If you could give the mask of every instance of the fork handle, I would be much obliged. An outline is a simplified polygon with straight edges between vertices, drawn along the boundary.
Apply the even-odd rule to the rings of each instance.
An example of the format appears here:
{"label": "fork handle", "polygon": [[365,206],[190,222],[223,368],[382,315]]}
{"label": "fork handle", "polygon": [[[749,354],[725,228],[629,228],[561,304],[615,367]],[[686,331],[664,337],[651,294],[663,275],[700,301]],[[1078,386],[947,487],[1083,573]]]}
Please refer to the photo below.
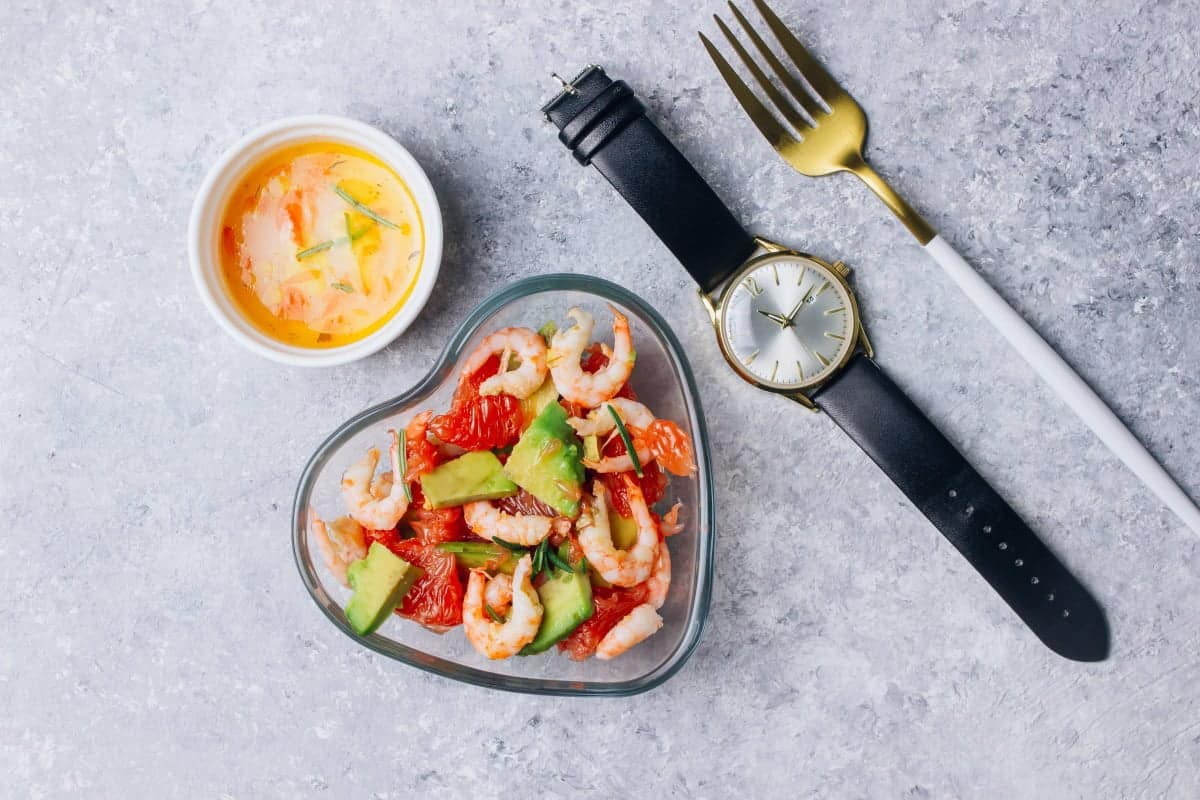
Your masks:
{"label": "fork handle", "polygon": [[1099,438],[1116,455],[1195,533],[1200,534],[1200,509],[1098,395],[1019,313],[1012,308],[962,257],[944,238],[937,234],[924,248],[1034,370]]}

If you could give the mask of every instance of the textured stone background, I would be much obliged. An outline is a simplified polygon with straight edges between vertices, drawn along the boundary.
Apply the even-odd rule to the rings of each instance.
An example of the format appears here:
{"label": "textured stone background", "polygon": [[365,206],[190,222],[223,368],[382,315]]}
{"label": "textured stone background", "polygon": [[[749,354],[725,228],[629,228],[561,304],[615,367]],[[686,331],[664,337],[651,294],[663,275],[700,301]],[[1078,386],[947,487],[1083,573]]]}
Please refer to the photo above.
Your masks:
{"label": "textured stone background", "polygon": [[[0,10],[0,510],[8,530],[0,539],[0,794],[15,797],[409,797],[415,789],[448,796],[712,796],[1192,798],[1200,792],[1200,551],[1191,535],[1042,387],[865,190],[848,179],[804,180],[780,163],[736,108],[693,36],[718,3],[342,3],[231,2],[49,3],[9,0]],[[490,693],[427,676],[360,650],[322,618],[298,582],[287,543],[289,499],[305,457],[339,421],[420,378],[459,319],[487,292],[518,277],[563,269],[625,280],[666,315],[687,347],[704,389],[720,478],[717,583],[706,637],[685,671],[651,694],[624,700],[539,699]],[[875,161],[1092,382],[1185,485],[1200,492],[1197,316],[1200,312],[1197,2],[776,2],[870,112]],[[1114,629],[1114,655],[1101,665],[1069,664],[1046,650],[828,420],[749,389],[724,367],[685,274],[593,171],[577,168],[535,111],[554,89],[548,71],[569,72],[597,60],[640,90],[665,128],[754,229],[853,265],[880,361],[1104,600]],[[349,114],[389,130],[424,163],[443,201],[449,245],[436,294],[412,331],[376,358],[327,372],[282,368],[244,353],[208,319],[192,288],[183,248],[187,212],[202,173],[243,131],[279,116],[316,111]]]}

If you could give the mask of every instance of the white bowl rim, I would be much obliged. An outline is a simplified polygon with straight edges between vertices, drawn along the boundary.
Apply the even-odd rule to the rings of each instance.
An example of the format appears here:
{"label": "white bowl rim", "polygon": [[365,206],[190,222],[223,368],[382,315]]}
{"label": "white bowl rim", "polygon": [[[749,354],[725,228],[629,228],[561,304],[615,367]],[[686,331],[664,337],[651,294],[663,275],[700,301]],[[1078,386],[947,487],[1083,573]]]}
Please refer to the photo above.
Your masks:
{"label": "white bowl rim", "polygon": [[[194,284],[209,314],[230,337],[254,353],[276,362],[296,366],[337,366],[372,355],[391,343],[413,323],[430,297],[440,269],[443,247],[443,220],[437,197],[425,171],[407,149],[385,132],[367,123],[337,115],[312,114],[284,118],[256,127],[231,145],[208,171],[193,201],[188,228],[188,255]],[[411,189],[421,214],[424,229],[422,263],[419,277],[404,305],[379,330],[358,341],[335,348],[321,349],[303,348],[279,342],[254,328],[237,310],[221,285],[220,271],[212,252],[214,239],[226,198],[233,181],[268,152],[288,144],[327,138],[353,145],[374,155],[395,170]]]}

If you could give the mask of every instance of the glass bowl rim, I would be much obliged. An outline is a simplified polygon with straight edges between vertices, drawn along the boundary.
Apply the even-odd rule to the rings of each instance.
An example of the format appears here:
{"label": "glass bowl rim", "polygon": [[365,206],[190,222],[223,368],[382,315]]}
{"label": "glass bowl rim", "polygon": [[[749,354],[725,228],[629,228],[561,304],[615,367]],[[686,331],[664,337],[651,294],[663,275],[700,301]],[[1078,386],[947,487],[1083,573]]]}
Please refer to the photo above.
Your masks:
{"label": "glass bowl rim", "polygon": [[[664,318],[643,299],[613,282],[593,276],[568,273],[555,273],[521,279],[483,299],[464,319],[424,377],[402,393],[350,416],[317,447],[302,471],[293,500],[292,539],[294,561],[308,593],[328,620],[355,642],[379,654],[434,675],[490,689],[550,696],[629,696],[653,689],[677,673],[688,661],[699,643],[710,606],[714,567],[716,509],[707,429],[695,380],[682,346]],[[460,357],[463,346],[486,319],[509,303],[534,295],[554,291],[578,291],[611,300],[636,310],[653,324],[668,353],[676,362],[697,437],[695,453],[700,469],[697,474],[708,477],[698,485],[703,514],[696,516],[699,540],[696,588],[682,641],[650,672],[629,680],[597,683],[506,675],[451,662],[414,647],[397,643],[400,653],[385,644],[379,635],[358,636],[336,615],[315,573],[306,543],[306,498],[311,494],[315,477],[345,438],[418,398],[436,390],[444,378],[442,371]],[[403,651],[410,651],[425,658],[408,658]],[[449,669],[438,668],[438,662],[449,664]]]}

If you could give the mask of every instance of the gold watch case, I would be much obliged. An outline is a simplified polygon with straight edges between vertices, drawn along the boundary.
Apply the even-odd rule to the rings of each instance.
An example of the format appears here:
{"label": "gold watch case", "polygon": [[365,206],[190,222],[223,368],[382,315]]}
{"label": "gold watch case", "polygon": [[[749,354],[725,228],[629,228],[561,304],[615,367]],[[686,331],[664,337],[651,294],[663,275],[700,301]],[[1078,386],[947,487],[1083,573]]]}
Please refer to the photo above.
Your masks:
{"label": "gold watch case", "polygon": [[[755,240],[762,252],[749,258],[724,284],[715,298],[700,290],[700,299],[707,312],[723,356],[732,369],[747,382],[762,390],[785,396],[814,411],[818,410],[809,393],[828,381],[841,370],[855,353],[863,352],[872,358],[873,348],[863,327],[855,293],[848,279],[851,269],[839,261],[832,264],[810,254],[789,248],[756,235]],[[845,290],[850,302],[851,322],[855,343],[846,349],[830,373],[810,384],[794,385],[783,387],[764,382],[748,371],[732,354],[722,327],[726,302],[733,290],[745,275],[758,269],[765,264],[782,256],[808,261],[837,281]]]}

